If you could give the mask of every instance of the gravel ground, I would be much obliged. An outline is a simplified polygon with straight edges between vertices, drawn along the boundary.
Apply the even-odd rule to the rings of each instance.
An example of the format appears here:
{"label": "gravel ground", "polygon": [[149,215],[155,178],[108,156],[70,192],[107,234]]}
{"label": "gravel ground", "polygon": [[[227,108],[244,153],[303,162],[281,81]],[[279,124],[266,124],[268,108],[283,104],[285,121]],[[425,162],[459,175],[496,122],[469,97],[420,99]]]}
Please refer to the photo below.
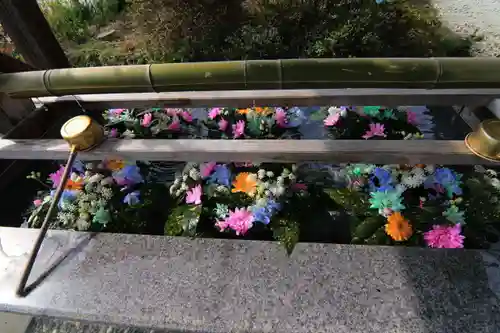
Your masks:
{"label": "gravel ground", "polygon": [[478,35],[484,37],[483,41],[477,43],[475,52],[477,56],[491,56],[500,57],[500,0],[432,0],[435,6],[440,12],[443,20],[451,30],[461,34],[472,34],[477,31]]}

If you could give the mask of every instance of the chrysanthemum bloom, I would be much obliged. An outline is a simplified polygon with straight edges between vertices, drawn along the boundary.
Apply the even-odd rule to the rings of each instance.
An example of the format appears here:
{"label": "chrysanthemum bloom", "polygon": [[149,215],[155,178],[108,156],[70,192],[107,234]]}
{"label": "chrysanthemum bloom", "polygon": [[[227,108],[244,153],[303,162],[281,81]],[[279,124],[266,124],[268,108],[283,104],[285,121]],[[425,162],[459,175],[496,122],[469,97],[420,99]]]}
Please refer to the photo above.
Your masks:
{"label": "chrysanthemum bloom", "polygon": [[149,127],[151,125],[153,118],[152,114],[150,113],[145,113],[141,121],[140,122],[141,126],[145,127]]}
{"label": "chrysanthemum bloom", "polygon": [[216,223],[216,225],[222,232],[228,228],[229,228],[235,231],[237,235],[243,235],[253,226],[253,222],[254,218],[252,212],[244,208],[237,208],[233,211],[229,211],[229,216],[225,219]]}
{"label": "chrysanthemum bloom", "polygon": [[256,176],[253,174],[242,172],[237,175],[233,183],[233,187],[232,192],[234,193],[238,192],[242,192],[246,193],[250,195],[254,194],[256,190]]}
{"label": "chrysanthemum bloom", "polygon": [[234,126],[233,124],[233,134],[235,138],[238,138],[244,135],[245,127],[245,123],[243,120],[239,120]]}
{"label": "chrysanthemum bloom", "polygon": [[393,212],[387,219],[387,223],[385,226],[385,231],[393,240],[398,241],[404,241],[411,237],[412,233],[413,233],[412,228],[408,221],[404,218],[400,212]]}
{"label": "chrysanthemum bloom", "polygon": [[281,108],[276,108],[275,116],[276,122],[278,126],[283,128],[287,127],[287,123],[288,121],[286,112]]}
{"label": "chrysanthemum bloom", "polygon": [[430,230],[424,233],[424,239],[426,243],[429,247],[436,248],[463,248],[463,241],[465,237],[461,233],[461,228],[460,224],[457,224],[453,226],[439,225],[434,225],[432,230]]}

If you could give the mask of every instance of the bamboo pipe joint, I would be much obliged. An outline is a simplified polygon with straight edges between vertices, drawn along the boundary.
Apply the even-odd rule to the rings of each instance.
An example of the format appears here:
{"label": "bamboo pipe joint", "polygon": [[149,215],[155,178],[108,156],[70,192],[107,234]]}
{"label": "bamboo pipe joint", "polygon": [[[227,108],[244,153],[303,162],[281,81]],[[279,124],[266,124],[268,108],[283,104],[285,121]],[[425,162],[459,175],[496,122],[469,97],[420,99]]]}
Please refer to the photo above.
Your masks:
{"label": "bamboo pipe joint", "polygon": [[69,119],[61,128],[60,133],[63,139],[68,142],[69,145],[77,151],[83,151],[90,150],[100,144],[104,141],[104,128],[91,118],[85,115],[81,115]]}

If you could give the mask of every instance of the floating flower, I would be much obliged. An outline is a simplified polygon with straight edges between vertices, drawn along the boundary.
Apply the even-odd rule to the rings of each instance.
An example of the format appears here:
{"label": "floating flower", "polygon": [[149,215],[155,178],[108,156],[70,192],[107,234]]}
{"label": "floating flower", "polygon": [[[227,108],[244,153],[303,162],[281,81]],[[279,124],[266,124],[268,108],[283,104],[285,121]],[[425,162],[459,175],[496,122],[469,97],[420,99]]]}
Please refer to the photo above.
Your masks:
{"label": "floating flower", "polygon": [[371,205],[370,208],[374,208],[379,210],[379,213],[383,213],[384,208],[389,208],[395,211],[399,211],[404,209],[406,207],[402,203],[401,192],[396,190],[392,190],[390,191],[386,191],[370,192],[371,199],[370,197],[369,201]]}
{"label": "floating flower", "polygon": [[323,121],[325,126],[335,126],[339,120],[341,116],[340,113],[334,113],[336,114],[329,115]]}
{"label": "floating flower", "polygon": [[74,191],[81,190],[83,186],[83,180],[80,180],[74,181],[70,179],[68,179],[65,185],[65,189],[72,191]]}
{"label": "floating flower", "polygon": [[134,165],[125,165],[121,170],[115,171],[112,175],[118,185],[123,186],[131,186],[145,181],[140,173],[140,170],[138,166]]}
{"label": "floating flower", "polygon": [[[377,191],[389,191],[394,190],[392,175],[391,171],[388,170],[384,168],[376,167],[372,172],[373,176],[370,179],[370,183],[372,187],[373,188]],[[375,185],[374,180],[377,180],[378,184],[378,186]]]}
{"label": "floating flower", "polygon": [[112,128],[109,132],[108,136],[111,138],[117,138],[119,134],[118,130],[116,128]]}
{"label": "floating flower", "polygon": [[463,224],[465,218],[464,217],[464,212],[459,210],[458,206],[452,205],[445,211],[441,214],[444,216],[451,222],[455,224],[459,223]]}
{"label": "floating flower", "polygon": [[167,130],[174,131],[179,131],[181,128],[180,122],[178,118],[176,117],[175,117],[171,124],[167,126]]}
{"label": "floating flower", "polygon": [[232,184],[233,186],[232,192],[234,193],[239,192],[243,192],[248,194],[251,195],[255,193],[257,184],[255,175],[245,172],[243,172],[238,174]]}
{"label": "floating flower", "polygon": [[205,163],[200,166],[200,173],[203,178],[209,177],[213,171],[214,171],[216,166],[216,162],[207,162],[209,163]]}
{"label": "floating flower", "polygon": [[125,161],[121,160],[108,160],[104,162],[105,167],[110,170],[112,171],[116,171],[120,170],[126,165]]}
{"label": "floating flower", "polygon": [[168,108],[164,110],[167,115],[172,117],[177,116],[178,113],[182,112],[182,109],[172,108]]}
{"label": "floating flower", "polygon": [[224,204],[216,203],[216,207],[214,210],[214,212],[218,219],[224,219],[228,217],[229,215],[229,208],[228,206]]}
{"label": "floating flower", "polygon": [[413,232],[412,228],[408,221],[404,218],[400,212],[395,212],[388,216],[386,225],[385,226],[385,231],[393,240],[398,241],[404,241],[410,238]]}
{"label": "floating flower", "polygon": [[42,203],[42,200],[38,199],[37,199],[33,201],[33,203],[35,207],[39,207]]}
{"label": "floating flower", "polygon": [[52,187],[55,188],[60,184],[64,170],[64,166],[60,166],[60,167],[56,172],[49,174],[49,178],[52,183]]}
{"label": "floating flower", "polygon": [[186,203],[191,204],[191,203],[197,205],[201,204],[202,189],[200,184],[199,186],[199,184],[187,191],[186,196],[186,200],[185,198]]}
{"label": "floating flower", "polygon": [[437,168],[435,171],[433,176],[428,178],[424,184],[424,188],[429,189],[427,188],[435,189],[441,187],[447,192],[447,197],[451,198],[455,195],[462,195],[461,182],[461,175],[454,172],[451,169],[443,167],[444,168]]}
{"label": "floating flower", "polygon": [[381,107],[379,106],[364,106],[362,111],[365,115],[373,117],[377,117],[380,115],[380,111]]}
{"label": "floating flower", "polygon": [[429,247],[436,248],[463,248],[463,242],[465,237],[461,233],[461,224],[457,224],[453,226],[433,225],[433,229],[428,231],[424,233],[424,239],[426,243]]}
{"label": "floating flower", "polygon": [[239,120],[234,126],[233,124],[233,134],[235,138],[238,138],[244,135],[245,127],[245,123],[243,120]]}
{"label": "floating flower", "polygon": [[191,123],[193,120],[193,118],[191,114],[187,111],[182,111],[180,114],[180,115],[184,121],[189,122],[187,123]]}
{"label": "floating flower", "polygon": [[257,114],[264,116],[270,114],[272,111],[272,109],[268,107],[255,107],[254,110]]}
{"label": "floating flower", "polygon": [[153,118],[152,114],[150,113],[145,113],[140,123],[142,127],[149,127],[151,125]]}
{"label": "floating flower", "polygon": [[418,124],[417,117],[416,113],[412,111],[408,111],[406,112],[407,118],[407,122],[412,125],[416,125]]}
{"label": "floating flower", "polygon": [[219,130],[224,131],[226,131],[227,127],[229,123],[228,121],[223,118],[218,122],[218,124]]}
{"label": "floating flower", "polygon": [[140,203],[140,192],[138,191],[134,191],[129,193],[124,197],[123,202],[124,203],[130,206],[136,205],[136,204]]}
{"label": "floating flower", "polygon": [[213,108],[209,111],[208,116],[208,118],[211,119],[215,119],[217,116],[221,114],[222,110],[221,108]]}
{"label": "floating flower", "polygon": [[370,129],[362,136],[362,138],[367,139],[371,138],[375,136],[384,137],[386,137],[386,134],[384,133],[385,129],[384,125],[379,123],[375,123],[374,125],[373,123],[369,125]]}
{"label": "floating flower", "polygon": [[[63,190],[60,199],[58,203],[58,207],[61,209],[68,203],[70,203],[74,201],[77,197],[78,193],[76,191],[68,190]],[[50,193],[50,197],[54,197],[56,191],[54,190],[53,189]]]}
{"label": "floating flower", "polygon": [[282,108],[276,108],[275,112],[275,116],[276,124],[280,127],[285,128],[287,127],[287,123],[288,121],[286,111]]}
{"label": "floating flower", "polygon": [[254,221],[258,221],[263,223],[267,225],[268,224],[269,224],[272,217],[280,208],[280,204],[275,201],[271,199],[270,199],[266,201],[266,205],[264,206],[254,206],[249,210],[251,210],[254,217]]}
{"label": "floating flower", "polygon": [[217,222],[216,225],[222,232],[228,228],[234,230],[236,233],[236,235],[242,235],[246,234],[253,225],[254,218],[252,212],[244,208],[237,208],[233,211],[229,211],[229,216],[225,219]]}
{"label": "floating flower", "polygon": [[226,165],[216,165],[212,175],[210,176],[209,183],[216,183],[227,186],[229,187],[231,183],[230,178],[231,180],[231,173],[229,169]]}
{"label": "floating flower", "polygon": [[126,109],[109,109],[108,112],[109,114],[117,116],[122,114],[122,113],[126,111]]}
{"label": "floating flower", "polygon": [[287,127],[298,127],[302,125],[302,124],[307,118],[301,109],[297,107],[294,107],[288,110],[288,118]]}
{"label": "floating flower", "polygon": [[250,108],[246,108],[244,109],[238,109],[237,112],[239,114],[245,114],[245,115],[249,113],[251,110]]}

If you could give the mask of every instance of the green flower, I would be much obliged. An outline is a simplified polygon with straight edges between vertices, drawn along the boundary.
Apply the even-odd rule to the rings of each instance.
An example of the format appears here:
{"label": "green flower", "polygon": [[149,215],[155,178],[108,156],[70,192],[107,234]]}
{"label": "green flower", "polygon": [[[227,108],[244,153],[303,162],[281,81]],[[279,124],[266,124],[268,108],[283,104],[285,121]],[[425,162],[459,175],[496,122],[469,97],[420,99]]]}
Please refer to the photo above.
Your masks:
{"label": "green flower", "polygon": [[368,174],[372,172],[375,167],[373,164],[352,164],[347,167],[349,173],[355,176],[359,177],[365,175],[363,174]]}
{"label": "green flower", "polygon": [[105,209],[101,206],[96,212],[93,218],[93,223],[97,223],[101,224],[105,226],[111,219],[111,215],[109,211]]}
{"label": "green flower", "polygon": [[229,209],[227,205],[217,203],[214,212],[217,217],[217,218],[222,219],[226,218],[229,214]]}
{"label": "green flower", "polygon": [[369,201],[371,205],[370,208],[378,209],[381,214],[386,207],[394,211],[399,211],[405,208],[401,201],[401,191],[391,190],[389,191],[379,191],[370,193],[371,199],[370,197]]}
{"label": "green flower", "polygon": [[394,110],[390,109],[385,109],[381,115],[380,119],[396,119],[396,117],[394,113]]}
{"label": "green flower", "polygon": [[367,106],[363,107],[363,113],[368,116],[374,117],[378,117],[380,114],[380,106]]}
{"label": "green flower", "polygon": [[444,216],[451,222],[455,224],[462,223],[464,223],[464,212],[459,210],[458,206],[452,205],[445,211],[441,214]]}

